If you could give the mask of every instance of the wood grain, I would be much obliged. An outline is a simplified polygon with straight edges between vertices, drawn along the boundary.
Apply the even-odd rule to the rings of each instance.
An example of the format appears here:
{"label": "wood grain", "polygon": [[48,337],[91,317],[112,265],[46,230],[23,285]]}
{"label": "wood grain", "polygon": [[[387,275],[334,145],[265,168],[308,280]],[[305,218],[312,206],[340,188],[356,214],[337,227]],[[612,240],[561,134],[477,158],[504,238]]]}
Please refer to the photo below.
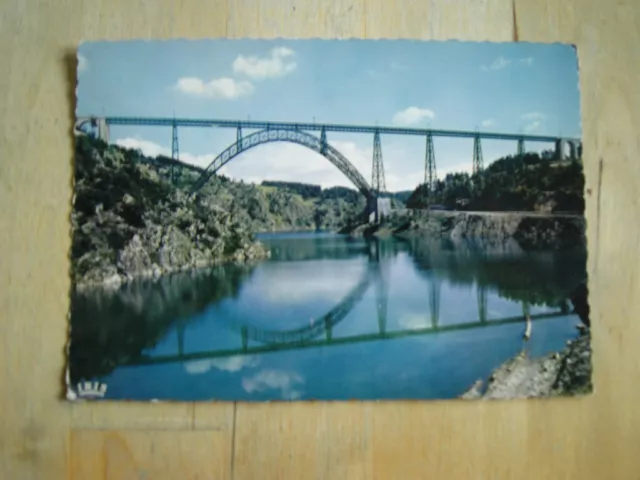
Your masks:
{"label": "wood grain", "polygon": [[[325,478],[336,479],[483,478],[624,479],[640,478],[640,411],[638,407],[640,367],[637,340],[640,335],[639,254],[640,128],[640,66],[636,52],[640,39],[640,4],[631,1],[567,0],[432,0],[428,2],[372,0],[257,1],[143,0],[6,0],[0,4],[0,115],[0,250],[3,254],[0,279],[0,424],[0,479],[214,479]],[[519,41],[568,42],[578,46],[586,179],[590,279],[596,392],[587,398],[483,403],[446,402],[254,404],[69,404],[61,399],[67,333],[69,221],[72,147],[71,131],[74,102],[73,50],[81,40],[136,38],[277,37],[400,38],[511,41],[516,30]]]}
{"label": "wood grain", "polygon": [[205,431],[185,431],[173,432],[169,435],[166,431],[131,431],[110,430],[101,432],[95,431],[73,431],[71,439],[71,448],[72,464],[69,478],[76,480],[153,480],[159,478],[193,480],[215,480],[229,477],[231,466],[231,445],[225,432]]}

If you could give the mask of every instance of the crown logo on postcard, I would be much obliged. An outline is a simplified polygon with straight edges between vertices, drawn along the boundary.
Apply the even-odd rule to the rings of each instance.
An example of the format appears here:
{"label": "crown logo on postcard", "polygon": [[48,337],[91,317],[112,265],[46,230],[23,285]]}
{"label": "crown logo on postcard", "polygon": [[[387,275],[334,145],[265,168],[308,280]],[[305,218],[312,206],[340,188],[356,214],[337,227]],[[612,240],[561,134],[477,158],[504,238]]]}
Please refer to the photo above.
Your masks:
{"label": "crown logo on postcard", "polygon": [[103,383],[99,382],[81,382],[77,384],[78,396],[82,398],[104,398],[107,391],[107,385]]}

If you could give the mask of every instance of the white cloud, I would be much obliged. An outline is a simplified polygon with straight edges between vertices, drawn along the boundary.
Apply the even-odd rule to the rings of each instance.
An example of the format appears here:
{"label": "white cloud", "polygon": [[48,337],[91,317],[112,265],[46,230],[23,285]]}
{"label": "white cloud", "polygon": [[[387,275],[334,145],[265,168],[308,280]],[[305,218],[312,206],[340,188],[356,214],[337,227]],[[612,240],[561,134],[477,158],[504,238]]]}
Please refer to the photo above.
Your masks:
{"label": "white cloud", "polygon": [[528,112],[520,117],[528,122],[523,128],[525,132],[529,133],[538,130],[541,126],[543,121],[546,117],[546,115],[540,112]]}
{"label": "white cloud", "polygon": [[429,315],[425,314],[411,313],[403,315],[398,319],[398,324],[402,329],[411,330],[428,328],[432,327],[432,323]]}
{"label": "white cloud", "polygon": [[497,58],[488,66],[483,66],[482,69],[485,70],[497,70],[502,69],[509,65],[511,62],[511,60],[504,58],[506,57],[501,56]]}
{"label": "white cloud", "polygon": [[292,58],[296,55],[294,51],[285,47],[276,47],[271,50],[269,57],[263,58],[255,56],[247,56],[239,55],[234,61],[232,66],[235,73],[239,74],[243,74],[253,79],[258,80],[269,78],[281,77],[292,73],[297,67],[297,62]]}
{"label": "white cloud", "polygon": [[279,390],[283,399],[292,400],[300,398],[303,393],[302,387],[304,380],[302,376],[296,372],[272,369],[265,369],[250,377],[246,377],[242,379],[242,384],[243,388],[247,393],[262,392],[266,390]]}
{"label": "white cloud", "polygon": [[[146,156],[153,157],[160,155],[171,157],[171,150],[161,146],[153,142],[135,137],[125,137],[127,138],[117,139],[113,142],[119,146],[130,149],[139,150]],[[194,155],[184,152],[179,153],[179,158],[182,162],[201,167],[205,167],[208,166],[215,156],[210,154],[206,155]]]}
{"label": "white cloud", "polygon": [[88,67],[88,62],[86,58],[86,57],[81,54],[77,54],[77,72],[81,72],[85,71]]}
{"label": "white cloud", "polygon": [[176,88],[183,93],[190,95],[214,99],[235,99],[253,94],[254,87],[249,81],[238,81],[232,78],[225,77],[214,79],[206,82],[199,78],[193,77],[183,77],[177,81]]}
{"label": "white cloud", "polygon": [[[310,181],[323,187],[340,186],[355,188],[348,178],[335,166],[318,153],[296,144],[280,142],[262,145],[243,153],[236,159],[227,165],[228,175],[234,178],[240,178],[258,183],[264,180],[299,181]],[[347,158],[367,180],[370,174],[372,154],[370,149],[362,149],[352,142],[329,141],[329,143]],[[255,172],[259,165],[259,173]]]}
{"label": "white cloud", "polygon": [[300,270],[296,265],[284,266],[277,269],[270,269],[268,273],[269,281],[260,287],[260,293],[266,297],[271,303],[276,303],[280,306],[294,306],[307,303],[311,300],[316,302],[325,301],[331,304],[340,302],[358,283],[363,273],[362,265],[356,265],[352,268],[348,266],[344,267],[339,277],[335,275],[335,266],[328,264],[318,264],[314,269],[314,274],[311,278],[306,271]]}
{"label": "white cloud", "polygon": [[[512,59],[508,59],[503,56],[499,56],[489,65],[484,65],[480,68],[485,71],[494,70],[499,70],[504,68],[508,66],[512,63]],[[534,59],[531,57],[525,57],[513,61],[528,66],[532,66]]]}
{"label": "white cloud", "polygon": [[117,139],[113,142],[120,147],[136,150],[140,150],[145,155],[151,157],[155,157],[159,155],[171,155],[170,151],[152,142],[138,138],[128,137],[121,139]]}
{"label": "white cloud", "polygon": [[541,120],[545,118],[545,114],[538,112],[528,112],[530,113],[523,114],[520,118],[527,120]]}
{"label": "white cloud", "polygon": [[192,375],[204,374],[213,368],[223,371],[232,372],[236,372],[241,370],[244,368],[250,368],[259,365],[260,359],[253,356],[231,356],[233,357],[199,360],[186,363],[184,367],[187,372]]}
{"label": "white cloud", "polygon": [[486,119],[481,122],[481,126],[484,127],[489,127],[495,125],[496,122],[492,119]]}
{"label": "white cloud", "polygon": [[386,172],[385,173],[386,187],[388,191],[395,192],[400,191],[413,190],[418,186],[424,182],[424,171],[423,169],[403,175],[395,175],[389,168],[385,168]]}
{"label": "white cloud", "polygon": [[528,124],[524,127],[524,131],[528,133],[536,130],[541,126],[541,122],[539,121],[534,121]]}
{"label": "white cloud", "polygon": [[415,125],[421,122],[425,119],[432,119],[436,116],[432,110],[412,106],[396,113],[393,117],[392,122],[397,125],[403,125],[407,126],[411,125]]}

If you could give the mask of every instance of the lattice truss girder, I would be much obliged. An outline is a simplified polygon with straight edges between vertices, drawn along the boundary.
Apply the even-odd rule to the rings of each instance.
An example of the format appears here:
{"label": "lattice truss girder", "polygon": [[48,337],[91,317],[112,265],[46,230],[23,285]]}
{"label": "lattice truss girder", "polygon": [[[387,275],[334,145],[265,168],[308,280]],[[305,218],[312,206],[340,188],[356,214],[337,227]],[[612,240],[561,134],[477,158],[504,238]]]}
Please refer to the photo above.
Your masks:
{"label": "lattice truss girder", "polygon": [[349,314],[357,303],[361,301],[364,295],[370,286],[371,282],[371,275],[367,271],[353,289],[343,298],[341,302],[324,315],[314,320],[310,326],[306,326],[298,329],[285,331],[266,330],[252,325],[233,325],[231,328],[238,330],[242,330],[244,335],[249,339],[266,345],[277,344],[275,345],[302,343],[313,340],[338,324]]}

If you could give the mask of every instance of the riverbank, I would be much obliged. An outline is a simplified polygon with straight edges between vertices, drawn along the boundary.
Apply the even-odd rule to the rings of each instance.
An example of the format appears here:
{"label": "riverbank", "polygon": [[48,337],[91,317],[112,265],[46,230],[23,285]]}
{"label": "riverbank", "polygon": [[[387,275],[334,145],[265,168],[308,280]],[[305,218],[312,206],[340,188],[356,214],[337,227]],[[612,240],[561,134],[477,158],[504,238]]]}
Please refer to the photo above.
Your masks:
{"label": "riverbank", "polygon": [[590,333],[585,332],[576,339],[569,342],[566,348],[561,351],[539,358],[528,358],[522,353],[506,362],[494,371],[487,380],[480,379],[466,392],[460,397],[464,399],[507,399],[581,395],[590,393],[593,389],[591,378],[592,370],[592,354]]}
{"label": "riverbank", "polygon": [[124,150],[99,143],[86,137],[78,137],[76,147],[75,193],[71,218],[72,224],[71,273],[74,286],[80,290],[98,285],[117,287],[137,278],[159,277],[173,272],[210,267],[225,262],[247,262],[268,257],[269,252],[230,212],[216,205],[213,195],[199,194],[192,197],[163,178],[148,164],[133,161]]}
{"label": "riverbank", "polygon": [[558,249],[585,244],[585,218],[578,215],[543,214],[531,212],[481,212],[437,211],[408,211],[393,215],[379,225],[360,225],[343,229],[341,233],[357,236],[397,236],[406,238],[417,235],[422,236],[426,235],[454,239],[485,239],[502,241],[513,237],[523,248],[530,249]]}
{"label": "riverbank", "polygon": [[70,377],[71,384],[109,375],[114,369],[132,359],[139,358],[146,351],[155,347],[173,326],[179,325],[182,320],[200,315],[214,302],[238,295],[245,280],[251,275],[253,268],[247,264],[229,264],[222,267],[200,269],[163,276],[154,281],[136,280],[129,282],[120,289],[99,288],[76,291],[71,294],[70,316],[71,320],[69,353]]}
{"label": "riverbank", "polygon": [[[187,272],[196,274],[217,266],[230,263],[250,265],[257,261],[269,258],[270,252],[259,242],[254,242],[235,251],[233,255],[224,257],[218,257],[212,256],[208,258],[201,250],[192,250],[189,259],[185,259],[184,263],[166,264],[161,261],[157,263],[150,263],[146,260],[149,258],[149,244],[145,247],[137,235],[127,247],[127,252],[120,255],[121,259],[128,255],[133,259],[134,267],[124,271],[121,263],[103,265],[93,269],[83,278],[73,283],[75,289],[80,292],[99,287],[110,289],[115,289],[138,280],[147,279],[160,279],[176,273]],[[173,246],[165,245],[165,250],[172,250]],[[96,258],[96,264],[104,259]]]}

